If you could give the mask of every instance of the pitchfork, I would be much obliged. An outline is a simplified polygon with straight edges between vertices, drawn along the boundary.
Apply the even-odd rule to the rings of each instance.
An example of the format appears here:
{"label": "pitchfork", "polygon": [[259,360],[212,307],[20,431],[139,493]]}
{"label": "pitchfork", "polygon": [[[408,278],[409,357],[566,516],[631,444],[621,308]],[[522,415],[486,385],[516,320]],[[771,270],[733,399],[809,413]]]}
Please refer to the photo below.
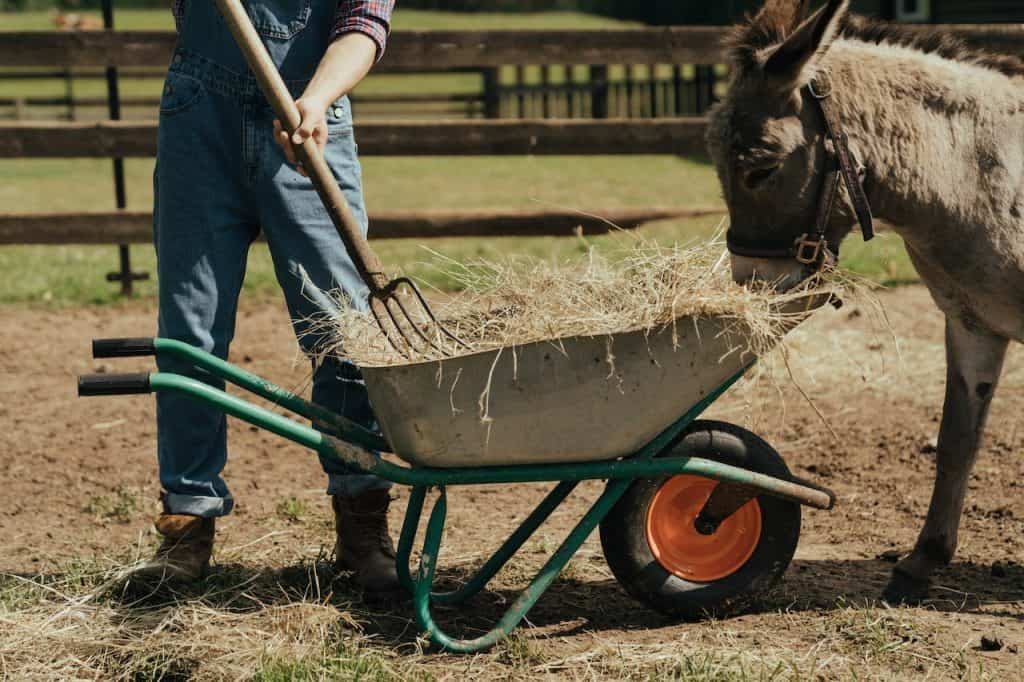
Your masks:
{"label": "pitchfork", "polygon": [[[301,146],[295,145],[296,157],[312,181],[357,270],[369,289],[369,306],[378,326],[391,346],[408,359],[415,354],[426,355],[431,348],[444,356],[451,355],[448,341],[466,349],[465,344],[445,327],[435,316],[415,283],[405,277],[389,281],[378,258],[363,235],[362,229],[325,161],[317,143],[311,137]],[[291,135],[300,125],[301,117],[297,106],[262,42],[240,0],[216,0],[217,5],[263,92],[284,128]],[[423,311],[423,326],[412,316],[398,293],[403,288],[411,292],[413,303]]]}

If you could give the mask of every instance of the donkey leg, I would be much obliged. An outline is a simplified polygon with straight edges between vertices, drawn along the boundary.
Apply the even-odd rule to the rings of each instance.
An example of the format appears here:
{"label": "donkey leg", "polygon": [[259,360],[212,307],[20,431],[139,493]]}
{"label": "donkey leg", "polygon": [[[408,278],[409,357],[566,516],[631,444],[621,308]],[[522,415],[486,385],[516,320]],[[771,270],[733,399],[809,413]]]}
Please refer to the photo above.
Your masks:
{"label": "donkey leg", "polygon": [[946,317],[947,376],[946,395],[936,457],[936,479],[926,521],[912,553],[897,565],[883,597],[891,603],[919,602],[927,596],[930,576],[934,570],[951,562],[956,548],[958,532],[969,476],[974,465],[990,403],[999,378],[1008,344],[1008,340],[974,328],[958,319]]}

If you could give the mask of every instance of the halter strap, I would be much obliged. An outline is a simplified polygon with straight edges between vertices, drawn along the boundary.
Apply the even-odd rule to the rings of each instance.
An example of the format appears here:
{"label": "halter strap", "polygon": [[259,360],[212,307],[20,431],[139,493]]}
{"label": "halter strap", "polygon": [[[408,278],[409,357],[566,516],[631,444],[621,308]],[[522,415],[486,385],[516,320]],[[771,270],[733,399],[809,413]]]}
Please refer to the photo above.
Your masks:
{"label": "halter strap", "polygon": [[[831,83],[823,73],[819,72],[808,87],[809,92],[818,103],[823,114],[827,134],[833,143],[840,170],[844,180],[865,240],[869,241],[875,237],[872,211],[850,149],[848,136],[842,129],[841,121],[833,104]],[[822,91],[822,84],[828,89]]]}

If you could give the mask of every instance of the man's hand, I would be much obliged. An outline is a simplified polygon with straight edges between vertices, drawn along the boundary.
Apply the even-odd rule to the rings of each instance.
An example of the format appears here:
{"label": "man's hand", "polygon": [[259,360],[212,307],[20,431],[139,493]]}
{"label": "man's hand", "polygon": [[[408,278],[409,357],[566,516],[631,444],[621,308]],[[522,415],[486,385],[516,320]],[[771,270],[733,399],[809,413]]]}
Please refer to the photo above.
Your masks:
{"label": "man's hand", "polygon": [[274,121],[274,139],[282,148],[288,162],[295,166],[297,171],[302,175],[308,177],[307,173],[298,161],[295,151],[295,146],[301,146],[310,138],[314,139],[323,154],[328,138],[328,129],[326,119],[327,105],[321,98],[305,96],[295,102],[301,116],[301,124],[291,137],[283,127],[279,119]]}
{"label": "man's hand", "polygon": [[369,37],[361,33],[353,32],[341,36],[329,46],[303,96],[296,102],[301,118],[301,125],[291,137],[278,120],[274,122],[275,140],[283,149],[286,157],[302,175],[307,176],[305,171],[297,162],[293,145],[301,145],[312,137],[323,152],[328,139],[326,116],[327,108],[340,97],[350,92],[369,72],[377,56],[377,44]]}

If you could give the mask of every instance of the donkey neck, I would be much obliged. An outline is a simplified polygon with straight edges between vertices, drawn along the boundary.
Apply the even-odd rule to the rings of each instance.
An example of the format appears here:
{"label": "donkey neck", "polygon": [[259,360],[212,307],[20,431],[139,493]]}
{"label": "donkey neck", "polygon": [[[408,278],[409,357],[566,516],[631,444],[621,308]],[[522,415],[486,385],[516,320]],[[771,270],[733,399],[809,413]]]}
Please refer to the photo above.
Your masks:
{"label": "donkey neck", "polygon": [[1024,81],[975,65],[954,61],[908,48],[840,39],[832,46],[823,63],[831,74],[836,105],[853,146],[869,170],[868,196],[878,217],[897,226],[904,239],[932,240],[946,230],[976,229],[995,220],[1018,218],[1024,207]]}

